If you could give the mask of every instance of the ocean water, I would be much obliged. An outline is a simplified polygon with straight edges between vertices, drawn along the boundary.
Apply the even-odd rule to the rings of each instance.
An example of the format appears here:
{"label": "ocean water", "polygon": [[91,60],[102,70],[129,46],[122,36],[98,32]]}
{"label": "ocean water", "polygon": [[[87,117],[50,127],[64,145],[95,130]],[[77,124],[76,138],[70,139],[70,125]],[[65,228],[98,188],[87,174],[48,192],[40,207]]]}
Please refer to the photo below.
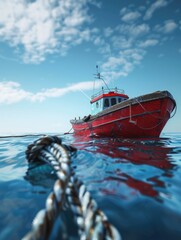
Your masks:
{"label": "ocean water", "polygon": [[[181,133],[162,134],[161,138],[153,139],[92,139],[78,138],[71,135],[67,135],[61,136],[64,143],[74,145],[78,150],[77,155],[73,160],[74,169],[78,177],[82,180],[102,211],[107,215],[109,220],[118,230],[124,240],[181,240],[181,234]],[[28,145],[40,137],[37,136],[26,136],[22,137],[0,137],[0,240],[14,239],[12,240],[21,239],[31,228],[32,222],[37,212],[45,206],[45,201],[48,195],[51,191],[56,177],[52,172],[51,167],[45,164],[29,169],[25,153]],[[77,232],[77,227],[73,220],[73,215],[69,209],[61,212],[55,224],[51,239],[79,239]]]}

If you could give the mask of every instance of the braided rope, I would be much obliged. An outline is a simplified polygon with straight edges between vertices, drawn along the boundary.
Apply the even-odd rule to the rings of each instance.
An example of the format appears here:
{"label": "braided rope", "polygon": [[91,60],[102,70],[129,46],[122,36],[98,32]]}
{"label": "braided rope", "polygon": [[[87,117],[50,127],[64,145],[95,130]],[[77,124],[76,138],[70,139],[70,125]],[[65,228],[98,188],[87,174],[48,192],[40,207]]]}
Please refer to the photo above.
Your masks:
{"label": "braided rope", "polygon": [[98,209],[97,204],[91,197],[85,186],[75,175],[71,166],[71,156],[75,153],[76,149],[70,146],[64,145],[62,144],[61,139],[55,136],[51,137],[47,136],[36,141],[32,144],[28,146],[26,153],[27,158],[30,163],[37,161],[42,161],[51,165],[55,171],[58,177],[54,185],[53,192],[50,193],[46,201],[45,208],[38,213],[34,219],[32,225],[32,229],[22,240],[47,239],[52,230],[53,224],[60,211],[66,202],[66,197],[73,213],[78,226],[78,231],[81,240],[97,239],[116,240],[120,240],[121,238],[118,232],[108,221],[107,217],[102,211]]}
{"label": "braided rope", "polygon": [[69,185],[67,190],[66,191],[68,198],[69,203],[72,210],[76,216],[78,225],[80,230],[79,233],[81,237],[81,240],[88,239],[121,239],[118,232],[117,231],[108,221],[107,217],[106,216],[102,211],[98,209],[97,203],[92,199],[84,184],[79,181],[74,174],[73,176],[71,176]]}

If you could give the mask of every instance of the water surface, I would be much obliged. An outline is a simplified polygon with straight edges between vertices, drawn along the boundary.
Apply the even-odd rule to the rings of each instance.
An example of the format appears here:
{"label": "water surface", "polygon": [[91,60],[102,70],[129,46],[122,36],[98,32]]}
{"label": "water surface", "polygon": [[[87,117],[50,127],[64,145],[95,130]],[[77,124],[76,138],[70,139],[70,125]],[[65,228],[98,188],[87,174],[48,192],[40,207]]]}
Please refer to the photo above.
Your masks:
{"label": "water surface", "polygon": [[[78,148],[77,156],[73,160],[73,166],[78,177],[84,182],[91,194],[98,204],[108,217],[110,222],[116,227],[121,234],[124,240],[142,240],[181,239],[181,169],[181,133],[176,134],[162,134],[161,138],[153,139],[91,139],[74,137],[71,135],[66,135],[62,137],[64,143],[73,145]],[[0,194],[1,198],[0,211],[0,239],[21,239],[31,228],[31,223],[37,212],[45,206],[45,201],[48,195],[52,190],[53,185],[56,178],[50,166],[42,165],[29,169],[25,154],[28,145],[38,138],[38,136],[26,136],[18,137],[0,138]],[[60,214],[61,215],[57,221],[51,239],[63,239],[63,236],[67,236],[67,239],[78,239],[77,228],[73,221],[73,215],[68,209]]]}

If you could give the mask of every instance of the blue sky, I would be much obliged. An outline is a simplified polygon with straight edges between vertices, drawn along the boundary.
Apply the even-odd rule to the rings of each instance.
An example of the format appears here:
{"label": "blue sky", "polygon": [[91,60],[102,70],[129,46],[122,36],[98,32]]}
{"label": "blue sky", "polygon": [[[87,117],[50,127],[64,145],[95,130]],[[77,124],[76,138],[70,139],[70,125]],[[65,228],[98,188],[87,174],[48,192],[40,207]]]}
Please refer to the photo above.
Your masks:
{"label": "blue sky", "polygon": [[[69,120],[78,116],[82,117],[90,113],[90,106],[88,97],[92,96],[93,90],[94,74],[96,70],[95,66],[99,64],[101,73],[110,86],[124,89],[129,98],[159,90],[169,90],[177,101],[177,114],[167,123],[164,132],[181,132],[181,126],[180,122],[181,116],[181,79],[181,2],[177,0],[136,1],[126,0],[60,0],[0,0],[0,91],[0,113],[1,117],[0,134],[55,132],[67,132],[71,127]],[[96,84],[97,90],[99,90],[99,84]]]}

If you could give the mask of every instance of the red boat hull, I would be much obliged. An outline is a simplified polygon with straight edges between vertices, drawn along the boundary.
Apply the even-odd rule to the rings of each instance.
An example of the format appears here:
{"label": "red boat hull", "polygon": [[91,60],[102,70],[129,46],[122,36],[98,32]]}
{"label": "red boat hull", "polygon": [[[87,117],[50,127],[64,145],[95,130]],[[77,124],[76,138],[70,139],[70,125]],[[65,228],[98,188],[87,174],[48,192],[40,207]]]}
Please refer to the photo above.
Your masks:
{"label": "red boat hull", "polygon": [[108,109],[103,111],[100,113],[90,117],[87,121],[82,119],[83,120],[72,120],[71,123],[74,130],[75,135],[85,136],[104,137],[125,137],[129,138],[146,137],[159,137],[160,134],[171,115],[176,105],[175,101],[170,93],[166,91],[157,92],[141,96],[137,98],[127,100]]}

